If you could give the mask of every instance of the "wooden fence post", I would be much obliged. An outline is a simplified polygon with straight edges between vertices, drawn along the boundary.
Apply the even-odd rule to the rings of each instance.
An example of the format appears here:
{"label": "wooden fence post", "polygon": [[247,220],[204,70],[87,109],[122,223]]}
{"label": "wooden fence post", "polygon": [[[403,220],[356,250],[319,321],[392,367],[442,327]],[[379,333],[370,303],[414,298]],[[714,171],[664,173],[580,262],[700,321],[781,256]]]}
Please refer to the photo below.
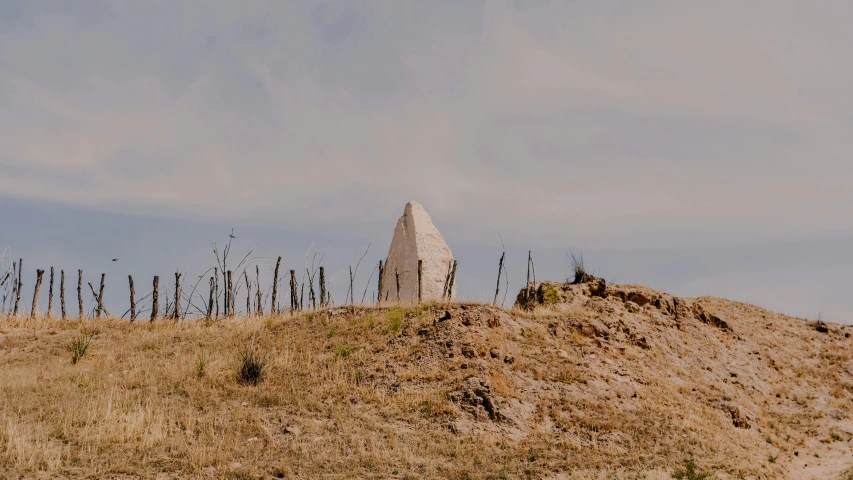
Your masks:
{"label": "wooden fence post", "polygon": [[327,302],[326,294],[325,275],[325,270],[323,266],[319,266],[319,271],[320,279],[319,277],[320,286],[319,284],[320,292],[320,303],[321,307],[326,306]]}
{"label": "wooden fence post", "polygon": [[64,288],[65,280],[64,270],[65,269],[61,270],[60,291],[61,315],[62,320],[66,320],[66,313],[65,292],[65,286]]}
{"label": "wooden fence post", "polygon": [[295,270],[290,270],[290,274],[291,280],[290,278],[291,306],[291,313],[295,312],[298,306],[297,293],[296,281],[295,276]]}
{"label": "wooden fence post", "polygon": [[[100,318],[103,310],[105,310],[103,307],[103,296],[105,285],[105,274],[101,273],[101,278],[98,297],[97,317]],[[109,313],[106,314],[109,316]]]}
{"label": "wooden fence post", "polygon": [[49,319],[52,315],[53,294],[54,278],[54,268],[55,267],[51,266],[50,271],[49,295],[48,303],[47,316]]}
{"label": "wooden fence post", "polygon": [[214,281],[215,313],[215,318],[219,319],[219,299],[218,276],[218,267],[215,267],[214,272]]}
{"label": "wooden fence post", "polygon": [[[278,313],[277,300],[278,286],[279,270],[282,256],[279,256],[277,260],[276,266],[274,270],[273,286],[271,300],[271,314],[275,314]],[[321,268],[321,280],[322,278],[322,266]]]}
{"label": "wooden fence post", "polygon": [[255,312],[257,316],[263,316],[262,301],[262,296],[260,283],[259,278],[259,267],[260,266],[256,265],[256,301]]}
{"label": "wooden fence post", "polygon": [[384,285],[384,264],[381,259],[379,262],[379,275],[377,289],[378,289],[377,294],[377,304],[381,306],[382,298],[382,293]]}
{"label": "wooden fence post", "polygon": [[527,267],[527,280],[525,292],[525,306],[529,302],[530,296],[530,283],[531,269],[532,255],[532,251],[529,250],[528,262]]}
{"label": "wooden fence post", "polygon": [[22,258],[20,258],[18,264],[18,272],[17,287],[15,295],[16,295],[15,300],[13,313],[16,317],[18,313],[21,293],[22,283]]}
{"label": "wooden fence post", "polygon": [[35,286],[34,291],[31,309],[31,318],[35,318],[37,309],[38,298],[39,294],[40,286],[42,282],[42,278],[45,271],[41,269],[37,269],[37,278]]}
{"label": "wooden fence post", "polygon": [[78,269],[78,283],[77,287],[78,307],[78,318],[83,321],[84,315],[83,307],[82,290],[82,269]]}
{"label": "wooden fence post", "polygon": [[244,271],[244,276],[247,289],[247,311],[246,315],[251,317],[251,288],[249,280],[245,269]]}
{"label": "wooden fence post", "polygon": [[[12,300],[15,297],[17,289],[17,262],[12,262],[11,283],[12,290],[11,292],[11,296]],[[5,314],[5,296],[3,302],[2,309]],[[10,303],[9,307],[11,313],[12,304],[10,299]],[[4,280],[5,283],[5,277]]]}
{"label": "wooden fence post", "polygon": [[211,276],[209,281],[210,287],[210,292],[207,313],[206,317],[209,321],[211,318],[213,313],[214,303],[215,282],[214,278],[216,278],[216,274],[213,276]]}
{"label": "wooden fence post", "polygon": [[102,274],[100,293],[96,292],[91,282],[88,282],[91,292],[97,303],[97,318],[100,318],[102,311],[107,317],[111,316],[111,315],[104,305],[102,300],[103,292],[103,285],[105,274]]}
{"label": "wooden fence post", "polygon": [[532,271],[533,281],[533,289],[535,292],[536,288],[536,285],[535,264],[532,258],[532,255],[530,255],[530,266]]}
{"label": "wooden fence post", "polygon": [[181,285],[180,281],[181,275],[178,271],[175,274],[175,291],[174,310],[173,319],[177,320],[180,319],[180,314],[181,306],[180,308],[181,290]]}
{"label": "wooden fence post", "polygon": [[422,278],[423,260],[419,259],[418,260],[417,274],[418,276],[418,304],[422,303]]}
{"label": "wooden fence post", "polygon": [[134,321],[136,318],[136,310],[135,293],[133,280],[131,275],[128,275],[129,284],[130,300],[130,321]]}
{"label": "wooden fence post", "polygon": [[229,309],[229,305],[227,272],[223,269],[222,273],[223,279],[223,306],[224,316],[228,316]]}
{"label": "wooden fence post", "polygon": [[153,321],[157,318],[158,314],[159,306],[159,276],[154,276],[153,281],[152,302],[152,306],[150,319]]}
{"label": "wooden fence post", "polygon": [[505,252],[503,252],[499,262],[499,269],[497,283],[496,291],[493,304],[495,307],[499,293],[500,285],[501,272],[502,273],[505,255]]}
{"label": "wooden fence post", "polygon": [[233,289],[233,273],[230,269],[227,273],[227,301],[226,316],[230,316],[233,315],[234,306]]}
{"label": "wooden fence post", "polygon": [[455,281],[456,272],[457,268],[457,261],[453,260],[453,264],[448,291],[448,299],[452,301],[452,296],[453,288]]}
{"label": "wooden fence post", "polygon": [[349,272],[350,288],[349,286],[350,293],[350,297],[351,305],[354,305],[354,281],[353,277],[352,268],[353,267],[349,266]]}

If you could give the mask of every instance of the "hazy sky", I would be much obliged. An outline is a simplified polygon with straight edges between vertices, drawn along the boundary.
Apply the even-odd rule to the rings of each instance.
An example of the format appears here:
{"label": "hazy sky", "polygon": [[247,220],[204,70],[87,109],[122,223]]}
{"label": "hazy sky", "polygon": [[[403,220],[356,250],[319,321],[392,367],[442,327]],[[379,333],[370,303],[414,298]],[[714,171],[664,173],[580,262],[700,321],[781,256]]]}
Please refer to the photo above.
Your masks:
{"label": "hazy sky", "polygon": [[144,1],[0,1],[0,245],[25,258],[25,284],[37,267],[83,268],[90,280],[107,271],[109,301],[122,311],[128,272],[143,278],[189,268],[196,277],[212,264],[211,241],[220,243],[234,225],[240,253],[253,248],[269,257],[284,255],[287,268],[300,268],[309,244],[322,251],[340,299],[346,270],[372,241],[359,294],[374,263],[386,254],[394,225],[407,200],[423,203],[460,261],[460,295],[491,297],[502,235],[507,246],[511,297],[524,280],[527,249],[535,251],[540,278],[566,277],[565,249],[583,250],[590,268],[612,280],[642,283],[679,294],[728,296],[797,315],[853,322],[853,118],[852,3],[848,1],[497,1]]}

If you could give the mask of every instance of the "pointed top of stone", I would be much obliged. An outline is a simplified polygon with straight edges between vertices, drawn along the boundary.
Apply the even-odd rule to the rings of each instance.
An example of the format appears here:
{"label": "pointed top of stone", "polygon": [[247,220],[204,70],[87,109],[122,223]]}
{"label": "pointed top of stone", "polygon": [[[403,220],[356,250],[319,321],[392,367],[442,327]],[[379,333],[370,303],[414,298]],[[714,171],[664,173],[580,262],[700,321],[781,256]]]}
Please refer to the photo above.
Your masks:
{"label": "pointed top of stone", "polygon": [[[453,259],[452,253],[427,212],[417,201],[411,201],[406,204],[403,215],[399,218],[385,264],[382,279],[383,287],[380,293],[381,301],[418,302],[418,260],[422,260],[421,285],[421,299],[425,301],[441,299],[444,289],[447,276],[448,266]],[[455,298],[455,288],[450,297]],[[397,286],[399,279],[399,293]]]}

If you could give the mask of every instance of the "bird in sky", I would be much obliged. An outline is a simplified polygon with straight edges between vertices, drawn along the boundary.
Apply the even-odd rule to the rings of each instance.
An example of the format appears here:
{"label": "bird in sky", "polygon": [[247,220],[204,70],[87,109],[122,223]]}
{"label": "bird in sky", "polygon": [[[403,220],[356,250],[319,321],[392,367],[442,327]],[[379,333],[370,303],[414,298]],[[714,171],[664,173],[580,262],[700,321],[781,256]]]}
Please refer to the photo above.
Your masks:
{"label": "bird in sky", "polygon": [[119,259],[115,258],[111,260],[113,261],[111,262],[114,262],[119,261],[117,260]]}

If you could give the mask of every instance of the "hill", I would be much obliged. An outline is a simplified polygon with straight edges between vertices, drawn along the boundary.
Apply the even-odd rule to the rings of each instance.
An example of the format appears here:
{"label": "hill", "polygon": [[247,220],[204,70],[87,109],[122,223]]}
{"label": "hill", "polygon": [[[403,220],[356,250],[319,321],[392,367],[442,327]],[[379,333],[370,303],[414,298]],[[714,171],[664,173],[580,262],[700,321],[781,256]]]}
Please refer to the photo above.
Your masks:
{"label": "hill", "polygon": [[[205,321],[134,323],[109,319],[65,322],[8,318],[0,320],[0,475],[10,478],[552,478],[701,478],[705,471],[721,478],[851,479],[853,427],[850,417],[853,384],[850,327],[789,317],[745,304],[714,298],[683,299],[642,287],[610,285],[591,277],[578,284],[543,282],[522,290],[513,311],[467,303],[337,308],[288,316]],[[92,344],[75,365],[68,345],[89,332]],[[264,363],[261,379],[254,384],[251,367],[239,377],[244,358]]]}

